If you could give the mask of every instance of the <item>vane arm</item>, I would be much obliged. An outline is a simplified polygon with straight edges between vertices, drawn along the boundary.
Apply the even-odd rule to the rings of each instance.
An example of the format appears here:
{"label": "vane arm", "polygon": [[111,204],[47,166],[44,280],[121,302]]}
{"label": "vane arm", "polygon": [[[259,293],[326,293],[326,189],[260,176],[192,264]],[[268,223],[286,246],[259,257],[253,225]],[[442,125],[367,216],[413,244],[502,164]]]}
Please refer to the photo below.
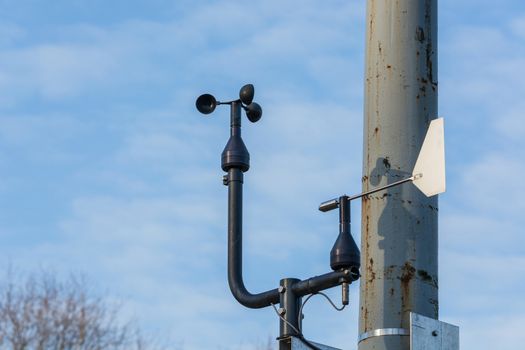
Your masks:
{"label": "vane arm", "polygon": [[349,201],[369,195],[386,189],[400,185],[407,182],[413,181],[421,177],[423,175],[421,174],[415,174],[417,175],[412,175],[411,177],[400,180],[384,186],[378,187],[368,191],[358,194],[351,196],[349,196]]}
{"label": "vane arm", "polygon": [[[422,174],[416,174],[409,177],[392,183],[387,185],[375,188],[365,192],[348,197],[348,201],[351,201],[383,190],[400,185],[404,183],[416,180],[422,177]],[[324,202],[320,204],[319,209],[320,211],[325,212],[335,209],[339,207],[339,198],[335,198]]]}

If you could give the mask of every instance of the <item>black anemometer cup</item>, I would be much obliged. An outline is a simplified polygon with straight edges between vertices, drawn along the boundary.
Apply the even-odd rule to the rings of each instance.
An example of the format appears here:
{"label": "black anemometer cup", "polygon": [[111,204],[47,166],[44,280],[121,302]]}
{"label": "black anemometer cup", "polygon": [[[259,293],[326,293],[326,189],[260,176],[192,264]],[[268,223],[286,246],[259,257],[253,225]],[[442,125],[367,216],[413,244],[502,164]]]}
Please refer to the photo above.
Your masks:
{"label": "black anemometer cup", "polygon": [[196,109],[203,114],[208,114],[212,113],[215,109],[217,105],[217,102],[214,96],[210,94],[202,94],[196,101]]}
{"label": "black anemometer cup", "polygon": [[253,101],[254,95],[254,86],[251,84],[246,84],[240,89],[239,96],[240,100],[246,105],[250,105]]}

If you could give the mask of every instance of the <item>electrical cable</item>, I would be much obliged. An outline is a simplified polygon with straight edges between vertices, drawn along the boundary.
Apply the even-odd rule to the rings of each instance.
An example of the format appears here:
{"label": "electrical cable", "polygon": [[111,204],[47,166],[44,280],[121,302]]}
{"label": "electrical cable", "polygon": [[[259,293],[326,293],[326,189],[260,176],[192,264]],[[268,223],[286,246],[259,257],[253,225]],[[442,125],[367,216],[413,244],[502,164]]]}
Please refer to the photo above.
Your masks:
{"label": "electrical cable", "polygon": [[294,330],[297,332],[296,338],[297,338],[301,341],[307,346],[313,350],[322,350],[304,338],[303,334],[294,326],[281,315],[279,313],[276,307],[272,302],[271,305],[278,316],[281,320],[287,324]]}
{"label": "electrical cable", "polygon": [[328,301],[333,307],[335,309],[338,311],[342,311],[346,306],[347,305],[342,305],[341,307],[337,307],[333,301],[325,294],[325,293],[321,292],[316,293],[319,294],[325,297]]}
{"label": "electrical cable", "polygon": [[275,305],[272,302],[271,305],[276,313],[280,319],[293,329],[297,334],[297,338],[301,340],[305,345],[309,347],[313,350],[322,350],[307,340],[306,340],[302,333],[301,321],[302,315],[302,311],[305,305],[310,298],[318,294],[323,296],[330,303],[332,307],[338,311],[342,311],[347,305],[342,305],[342,307],[337,307],[333,301],[331,300],[329,296],[322,292],[316,292],[318,293],[313,293],[308,296],[301,305],[299,309],[298,324],[299,329],[293,325],[281,315]]}
{"label": "electrical cable", "polygon": [[288,325],[299,334],[301,334],[301,332],[281,315],[274,304],[272,302],[271,304],[272,306],[279,318]]}
{"label": "electrical cable", "polygon": [[300,332],[298,333],[302,334],[302,328],[301,324],[302,324],[301,320],[302,316],[302,311],[305,305],[310,298],[318,294],[324,296],[332,306],[332,307],[338,311],[342,311],[346,306],[346,305],[341,306],[343,307],[337,307],[329,297],[329,296],[322,292],[316,292],[318,293],[313,293],[308,296],[302,304],[300,308],[299,309],[299,316],[298,323]]}

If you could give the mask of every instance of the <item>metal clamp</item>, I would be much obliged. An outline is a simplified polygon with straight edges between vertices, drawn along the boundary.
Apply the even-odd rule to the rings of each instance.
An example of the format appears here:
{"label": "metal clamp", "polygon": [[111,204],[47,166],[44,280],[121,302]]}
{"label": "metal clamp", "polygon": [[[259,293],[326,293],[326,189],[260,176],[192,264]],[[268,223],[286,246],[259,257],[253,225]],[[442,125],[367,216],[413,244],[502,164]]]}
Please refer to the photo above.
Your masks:
{"label": "metal clamp", "polygon": [[362,341],[372,337],[389,336],[409,336],[410,334],[409,330],[401,328],[384,328],[380,329],[377,329],[362,333],[358,338],[358,344]]}

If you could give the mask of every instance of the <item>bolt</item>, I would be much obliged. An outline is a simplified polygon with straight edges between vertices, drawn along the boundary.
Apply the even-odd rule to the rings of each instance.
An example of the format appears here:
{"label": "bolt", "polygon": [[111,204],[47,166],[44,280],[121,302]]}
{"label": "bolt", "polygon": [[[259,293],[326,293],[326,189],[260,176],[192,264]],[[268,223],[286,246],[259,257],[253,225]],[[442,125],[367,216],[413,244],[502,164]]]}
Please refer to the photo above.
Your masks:
{"label": "bolt", "polygon": [[227,186],[229,181],[228,175],[225,175],[222,177],[223,185]]}
{"label": "bolt", "polygon": [[436,337],[438,334],[439,333],[435,330],[433,331],[432,332],[432,336]]}
{"label": "bolt", "polygon": [[281,316],[285,315],[286,313],[286,309],[282,308],[279,308],[278,310],[278,314]]}
{"label": "bolt", "polygon": [[286,292],[286,288],[283,286],[279,286],[278,291],[281,295],[282,294]]}

